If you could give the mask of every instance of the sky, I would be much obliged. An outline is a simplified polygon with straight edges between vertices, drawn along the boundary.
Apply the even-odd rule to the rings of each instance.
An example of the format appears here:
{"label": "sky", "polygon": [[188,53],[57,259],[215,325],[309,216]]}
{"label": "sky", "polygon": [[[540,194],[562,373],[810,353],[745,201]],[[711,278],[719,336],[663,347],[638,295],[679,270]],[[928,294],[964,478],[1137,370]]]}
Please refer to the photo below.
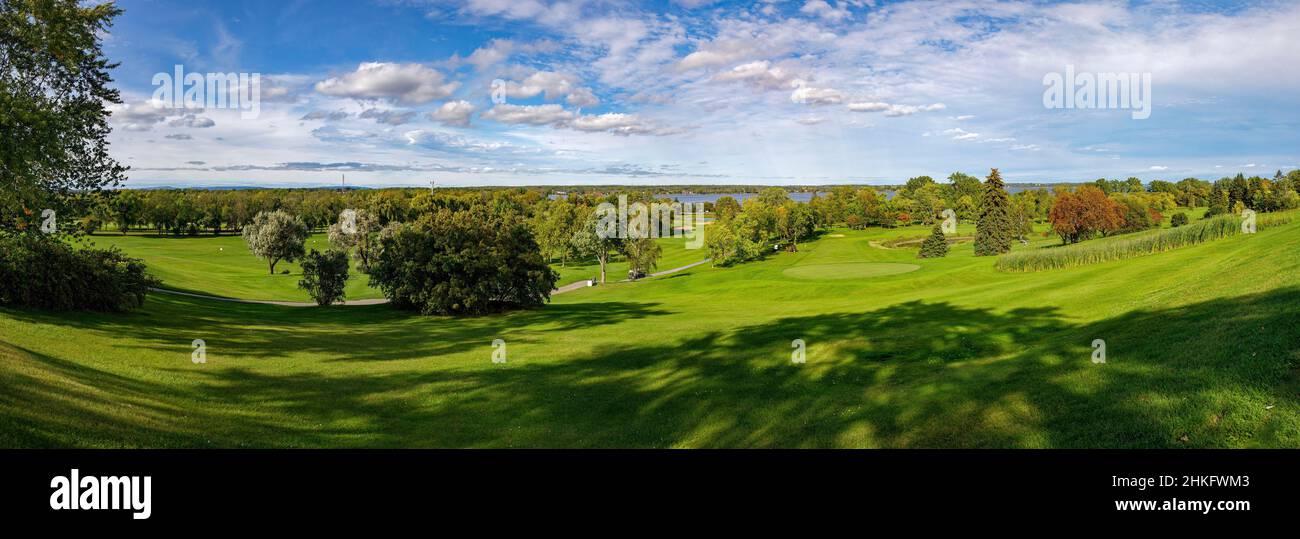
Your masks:
{"label": "sky", "polygon": [[[700,0],[637,2],[571,0],[187,1],[121,0],[124,11],[103,39],[124,104],[112,106],[111,155],[131,167],[127,187],[252,185],[271,186],[419,186],[629,184],[896,184],[919,174],[943,179],[956,170],[982,177],[995,167],[1011,182],[1090,181],[1100,177],[1172,180],[1286,172],[1300,165],[1300,2],[1056,2],[809,0],[735,2]],[[258,110],[192,105],[158,92],[178,65],[189,74],[258,73]],[[1083,108],[1090,101],[1070,87],[1074,107],[1047,106],[1052,77],[1068,71],[1078,74],[1123,74],[1149,106],[1144,119],[1135,106]]]}

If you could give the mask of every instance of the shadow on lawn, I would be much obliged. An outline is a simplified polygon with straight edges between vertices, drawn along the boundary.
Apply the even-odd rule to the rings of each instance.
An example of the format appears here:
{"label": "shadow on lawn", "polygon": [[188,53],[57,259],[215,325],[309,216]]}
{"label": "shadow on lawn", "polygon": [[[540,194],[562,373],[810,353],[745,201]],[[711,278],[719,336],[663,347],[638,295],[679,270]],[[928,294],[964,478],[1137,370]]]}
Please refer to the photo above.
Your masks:
{"label": "shadow on lawn", "polygon": [[[997,312],[942,303],[910,302],[871,312],[792,317],[758,325],[709,331],[687,338],[663,335],[660,345],[619,347],[599,354],[556,361],[451,369],[392,370],[381,373],[329,376],[314,372],[274,375],[243,367],[200,372],[207,380],[189,402],[220,401],[222,405],[274,413],[204,417],[210,427],[202,434],[218,445],[423,446],[639,446],[1128,447],[1294,445],[1300,434],[1294,367],[1300,359],[1300,289],[1290,289],[1155,311],[1137,311],[1096,323],[1072,324],[1053,308]],[[250,332],[225,344],[249,355],[265,355],[270,339],[285,347],[315,347],[333,360],[366,361],[436,355],[526,323],[545,326],[522,337],[542,341],[555,331],[624,318],[645,318],[666,313],[650,305],[607,303],[550,306],[539,311],[465,321],[448,330],[418,320],[391,330],[357,332],[365,342],[400,348],[383,353],[336,348],[340,342],[317,342],[310,332],[328,315],[312,313],[299,323],[308,334]],[[141,327],[140,319],[113,324],[100,320],[88,326],[162,344],[167,330]],[[232,332],[263,307],[225,312],[211,321]],[[1090,361],[1093,338],[1106,339],[1109,362],[1100,366]],[[807,364],[791,364],[791,339],[807,342]],[[168,391],[110,378],[120,392]],[[411,351],[410,331],[430,336],[417,342],[455,342]],[[377,309],[359,319],[406,316]],[[148,440],[170,445],[178,441],[157,431]],[[76,370],[62,361],[39,357],[61,369]]]}
{"label": "shadow on lawn", "polygon": [[57,313],[27,310],[5,310],[6,315],[29,322],[65,326],[97,332],[121,343],[125,349],[152,348],[189,356],[193,339],[204,339],[211,357],[222,354],[243,358],[265,358],[284,357],[305,352],[326,361],[381,361],[428,358],[463,350],[467,342],[488,346],[494,338],[507,338],[512,342],[527,343],[549,333],[670,314],[653,303],[605,302],[548,305],[540,309],[518,311],[492,316],[457,318],[421,316],[385,305],[307,308],[221,302],[154,293],[148,301],[154,308],[128,313]]}

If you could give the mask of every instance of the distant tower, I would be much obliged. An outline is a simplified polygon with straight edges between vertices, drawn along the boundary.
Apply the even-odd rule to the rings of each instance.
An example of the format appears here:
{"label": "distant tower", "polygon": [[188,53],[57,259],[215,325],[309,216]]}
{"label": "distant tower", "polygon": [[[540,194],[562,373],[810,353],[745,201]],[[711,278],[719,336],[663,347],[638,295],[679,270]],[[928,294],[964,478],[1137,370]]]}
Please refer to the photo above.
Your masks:
{"label": "distant tower", "polygon": [[346,191],[346,175],[341,173],[341,187],[340,192]]}

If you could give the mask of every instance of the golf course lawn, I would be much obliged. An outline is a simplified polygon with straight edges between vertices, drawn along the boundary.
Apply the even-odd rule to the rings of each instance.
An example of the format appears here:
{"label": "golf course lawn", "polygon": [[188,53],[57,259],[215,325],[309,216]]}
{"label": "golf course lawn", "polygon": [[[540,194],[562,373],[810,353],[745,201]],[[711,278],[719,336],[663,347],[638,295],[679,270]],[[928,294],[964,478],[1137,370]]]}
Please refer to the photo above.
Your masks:
{"label": "golf course lawn", "polygon": [[[557,296],[543,309],[472,318],[420,317],[382,305],[300,308],[232,303],[152,293],[143,309],[124,314],[57,313],[0,307],[0,446],[181,447],[1300,447],[1300,225],[1300,221],[1164,253],[1070,269],[1027,273],[998,273],[993,258],[974,257],[971,243],[955,245],[947,258],[918,260],[915,249],[884,249],[871,244],[888,238],[925,236],[929,229],[834,230],[797,251],[729,268],[699,267],[654,279],[586,288]],[[131,255],[142,256],[170,286],[236,297],[301,299],[287,276],[255,275],[260,265],[235,238],[125,238],[116,242]],[[190,361],[194,339],[206,341],[206,364]],[[880,264],[917,265],[915,271],[871,273]],[[492,341],[506,342],[507,362],[494,364]],[[806,343],[806,363],[792,362],[793,340]],[[1105,340],[1105,364],[1092,361],[1094,339]],[[1027,248],[1044,248],[1055,240],[1036,236]],[[702,251],[672,255],[700,259]]]}
{"label": "golf course lawn", "polygon": [[[297,287],[302,273],[300,266],[293,262],[281,261],[276,265],[276,275],[271,275],[266,262],[251,255],[241,235],[180,237],[133,233],[126,235],[109,232],[89,237],[96,247],[117,247],[131,256],[143,259],[152,274],[161,279],[163,288],[212,296],[241,299],[306,302],[312,300],[306,292]],[[660,239],[663,254],[658,264],[658,270],[672,269],[703,260],[707,255],[704,249],[686,249],[682,239]],[[554,264],[553,268],[560,274],[557,286],[599,277],[599,265],[593,260],[581,260],[564,265]],[[368,286],[368,278],[358,270],[354,259],[345,293],[348,300],[383,298],[381,291]],[[607,280],[614,281],[627,279],[627,262],[616,257],[607,267]],[[328,248],[328,238],[323,234],[314,234],[307,239],[306,248],[323,251]]]}

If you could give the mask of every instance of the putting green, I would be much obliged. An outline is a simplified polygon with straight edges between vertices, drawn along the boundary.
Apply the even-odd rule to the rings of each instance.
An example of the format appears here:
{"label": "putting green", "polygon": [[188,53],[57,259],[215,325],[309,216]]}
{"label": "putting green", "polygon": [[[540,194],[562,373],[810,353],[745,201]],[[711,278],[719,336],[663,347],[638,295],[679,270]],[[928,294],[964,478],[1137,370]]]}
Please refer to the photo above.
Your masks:
{"label": "putting green", "polygon": [[795,266],[784,270],[783,275],[800,279],[829,280],[867,278],[906,273],[917,270],[921,267],[915,264],[895,263],[864,263],[854,262],[850,263],[818,264]]}

